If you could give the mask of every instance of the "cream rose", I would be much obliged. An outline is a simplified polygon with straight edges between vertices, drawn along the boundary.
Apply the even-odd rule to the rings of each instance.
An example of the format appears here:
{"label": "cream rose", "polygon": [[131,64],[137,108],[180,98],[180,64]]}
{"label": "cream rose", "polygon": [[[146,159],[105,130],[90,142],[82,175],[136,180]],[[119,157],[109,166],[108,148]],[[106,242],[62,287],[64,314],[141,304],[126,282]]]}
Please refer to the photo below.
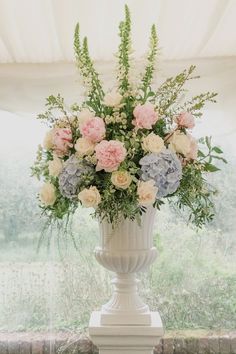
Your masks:
{"label": "cream rose", "polygon": [[52,205],[55,203],[56,199],[56,193],[55,188],[51,183],[47,182],[42,187],[39,195],[40,197],[41,202],[46,206]]}
{"label": "cream rose", "polygon": [[57,177],[60,173],[62,171],[63,165],[62,160],[55,155],[54,154],[53,160],[49,161],[48,165],[49,171],[49,175],[55,177]]}
{"label": "cream rose", "polygon": [[78,198],[81,202],[84,207],[97,207],[98,205],[101,201],[101,196],[98,190],[95,186],[91,186],[90,188],[86,188],[83,190],[78,194]]}
{"label": "cream rose", "polygon": [[190,141],[190,150],[186,156],[187,160],[188,159],[196,160],[198,155],[198,146],[197,141],[192,135],[188,134],[186,135],[189,137]]}
{"label": "cream rose", "polygon": [[165,147],[163,139],[159,136],[155,134],[153,132],[151,133],[142,139],[142,147],[145,152],[160,153]]}
{"label": "cream rose", "polygon": [[149,180],[147,181],[140,181],[139,180],[137,189],[138,199],[139,204],[143,206],[148,206],[154,203],[156,199],[156,196],[158,189],[155,185],[155,184],[154,180]]}
{"label": "cream rose", "polygon": [[95,144],[89,140],[85,138],[79,138],[76,142],[76,143],[74,147],[76,151],[76,155],[80,157],[87,156],[87,155],[91,155],[94,153],[95,149]]}
{"label": "cream rose", "polygon": [[86,120],[91,118],[95,116],[94,112],[91,112],[89,109],[85,108],[81,110],[78,116],[78,120],[79,124],[80,124],[86,121]]}
{"label": "cream rose", "polygon": [[46,148],[44,149],[49,150],[53,148],[53,143],[54,129],[52,129],[46,133],[43,143],[43,148]]}
{"label": "cream rose", "polygon": [[191,141],[188,135],[184,134],[183,132],[177,131],[171,136],[172,137],[168,140],[170,141],[169,148],[173,151],[185,155],[183,156],[187,156],[190,153],[191,149]]}
{"label": "cream rose", "polygon": [[114,186],[115,186],[122,189],[127,189],[130,185],[132,181],[132,178],[129,172],[125,171],[115,171],[112,173],[111,180],[112,182]]}
{"label": "cream rose", "polygon": [[109,93],[107,93],[104,97],[104,104],[109,107],[115,107],[120,105],[122,99],[122,95],[121,95],[116,91],[114,90]]}

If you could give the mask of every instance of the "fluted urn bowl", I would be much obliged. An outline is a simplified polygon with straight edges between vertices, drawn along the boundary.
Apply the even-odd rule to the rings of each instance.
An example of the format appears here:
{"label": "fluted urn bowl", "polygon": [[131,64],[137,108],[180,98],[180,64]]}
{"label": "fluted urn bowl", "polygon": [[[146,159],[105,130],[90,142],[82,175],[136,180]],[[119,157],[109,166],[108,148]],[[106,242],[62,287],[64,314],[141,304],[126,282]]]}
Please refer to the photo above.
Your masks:
{"label": "fluted urn bowl", "polygon": [[136,273],[147,269],[154,261],[157,255],[157,251],[153,244],[153,227],[156,210],[152,207],[147,209],[146,213],[142,214],[140,224],[135,220],[123,219],[113,225],[104,220],[100,221],[100,246],[95,248],[95,257],[100,264],[107,269],[116,273],[116,277],[113,280],[115,290],[111,299],[108,303],[102,306],[101,315],[101,320],[103,325],[118,324],[126,325],[130,324],[141,325],[150,325],[151,319],[151,314],[149,308],[141,299],[138,294],[137,289],[138,280],[136,278]]}
{"label": "fluted urn bowl", "polygon": [[100,222],[100,246],[95,248],[95,256],[97,260],[102,266],[111,271],[118,273],[133,273],[146,270],[155,259],[157,255],[157,251],[155,247],[153,247],[153,228],[155,213],[155,208],[150,208],[142,215],[140,225],[138,222],[127,219],[121,221],[117,224],[113,225],[105,221]]}

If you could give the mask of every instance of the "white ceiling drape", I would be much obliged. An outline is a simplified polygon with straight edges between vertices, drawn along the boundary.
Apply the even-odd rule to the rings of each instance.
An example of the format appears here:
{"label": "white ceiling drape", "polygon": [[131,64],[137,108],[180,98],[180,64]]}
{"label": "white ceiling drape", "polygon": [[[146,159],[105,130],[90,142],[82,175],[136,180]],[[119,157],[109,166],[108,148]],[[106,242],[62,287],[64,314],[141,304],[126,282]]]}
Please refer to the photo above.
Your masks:
{"label": "white ceiling drape", "polygon": [[[212,135],[230,151],[236,151],[236,108],[235,104],[236,82],[236,0],[0,0],[0,124],[10,124],[9,112],[27,117],[43,110],[44,98],[51,94],[60,92],[68,103],[81,102],[83,93],[75,65],[70,63],[74,59],[73,46],[73,34],[76,21],[80,22],[82,35],[88,35],[91,53],[96,62],[96,67],[101,74],[105,88],[111,88],[114,83],[114,74],[113,55],[117,49],[118,43],[117,28],[124,14],[124,3],[128,4],[132,13],[134,50],[136,50],[135,58],[139,58],[146,52],[149,29],[152,23],[156,23],[160,40],[161,58],[158,68],[156,83],[163,81],[167,77],[173,75],[192,64],[197,64],[197,74],[201,75],[203,79],[190,82],[190,90],[193,94],[209,90],[219,92],[218,105],[208,105],[204,111],[204,119],[200,120],[196,131],[196,135],[207,134]],[[137,69],[137,61],[134,68]]]}
{"label": "white ceiling drape", "polygon": [[118,41],[117,30],[119,21],[123,18],[124,4],[128,4],[132,13],[134,46],[137,52],[137,56],[141,56],[146,50],[149,30],[152,23],[157,23],[163,58],[168,60],[222,56],[236,56],[236,33],[235,29],[236,11],[236,0],[19,0],[0,0],[0,62],[5,63],[17,62],[30,63],[40,62],[73,61],[73,33],[76,22],[80,22],[82,35],[86,34],[89,40],[91,53],[96,60],[110,60],[117,49]]}

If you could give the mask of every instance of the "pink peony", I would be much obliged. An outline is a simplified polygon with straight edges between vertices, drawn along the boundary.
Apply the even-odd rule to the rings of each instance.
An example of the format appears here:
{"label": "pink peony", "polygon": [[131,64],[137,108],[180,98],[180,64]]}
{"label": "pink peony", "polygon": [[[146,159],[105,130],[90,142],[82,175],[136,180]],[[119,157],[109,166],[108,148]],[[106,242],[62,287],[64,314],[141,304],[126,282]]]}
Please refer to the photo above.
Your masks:
{"label": "pink peony", "polygon": [[104,138],[106,130],[105,129],[105,124],[102,118],[96,117],[91,117],[89,118],[84,120],[79,126],[80,131],[83,137],[86,138],[92,142],[99,142]]}
{"label": "pink peony", "polygon": [[151,129],[153,125],[157,122],[158,118],[158,115],[154,108],[154,105],[150,103],[146,103],[142,105],[137,105],[133,112],[133,114],[135,118],[133,121],[133,123],[136,127],[140,128]]}
{"label": "pink peony", "polygon": [[192,135],[188,134],[187,135],[190,141],[190,149],[188,153],[186,155],[186,159],[188,160],[193,159],[191,160],[196,160],[198,155],[198,146],[197,141]]}
{"label": "pink peony", "polygon": [[95,147],[96,157],[98,161],[97,164],[96,170],[99,171],[103,169],[107,172],[112,172],[116,170],[117,170],[121,162],[125,159],[127,152],[124,146],[124,144],[119,141],[114,140],[106,141],[108,140],[103,140]]}
{"label": "pink peony", "polygon": [[69,148],[71,148],[73,146],[72,141],[72,134],[71,129],[67,128],[55,128],[54,130],[53,128],[52,138],[52,142],[53,150],[55,151],[56,155],[62,157],[68,154]]}
{"label": "pink peony", "polygon": [[181,127],[182,127],[190,129],[194,128],[195,124],[195,123],[193,115],[189,112],[182,112],[175,118],[175,122]]}

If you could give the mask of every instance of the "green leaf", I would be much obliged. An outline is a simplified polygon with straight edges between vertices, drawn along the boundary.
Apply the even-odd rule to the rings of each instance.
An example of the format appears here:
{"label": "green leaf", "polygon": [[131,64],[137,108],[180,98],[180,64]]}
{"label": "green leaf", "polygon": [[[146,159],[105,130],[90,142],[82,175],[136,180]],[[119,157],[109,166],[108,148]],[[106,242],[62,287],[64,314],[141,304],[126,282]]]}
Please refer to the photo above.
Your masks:
{"label": "green leaf", "polygon": [[151,91],[147,94],[147,97],[150,97],[155,96],[155,92]]}
{"label": "green leaf", "polygon": [[206,143],[205,142],[205,138],[204,137],[200,137],[202,138],[199,138],[198,142],[202,144]]}
{"label": "green leaf", "polygon": [[209,163],[205,163],[204,168],[205,171],[210,172],[215,172],[220,170],[219,168],[214,165]]}
{"label": "green leaf", "polygon": [[212,158],[220,160],[224,162],[224,163],[228,163],[227,160],[222,157],[214,155],[211,155]]}
{"label": "green leaf", "polygon": [[211,149],[211,137],[206,137],[205,140],[207,146],[210,151]]}
{"label": "green leaf", "polygon": [[205,155],[202,151],[198,150],[198,156],[201,157],[205,157]]}
{"label": "green leaf", "polygon": [[218,147],[216,146],[212,148],[212,150],[219,154],[222,154],[224,152]]}

